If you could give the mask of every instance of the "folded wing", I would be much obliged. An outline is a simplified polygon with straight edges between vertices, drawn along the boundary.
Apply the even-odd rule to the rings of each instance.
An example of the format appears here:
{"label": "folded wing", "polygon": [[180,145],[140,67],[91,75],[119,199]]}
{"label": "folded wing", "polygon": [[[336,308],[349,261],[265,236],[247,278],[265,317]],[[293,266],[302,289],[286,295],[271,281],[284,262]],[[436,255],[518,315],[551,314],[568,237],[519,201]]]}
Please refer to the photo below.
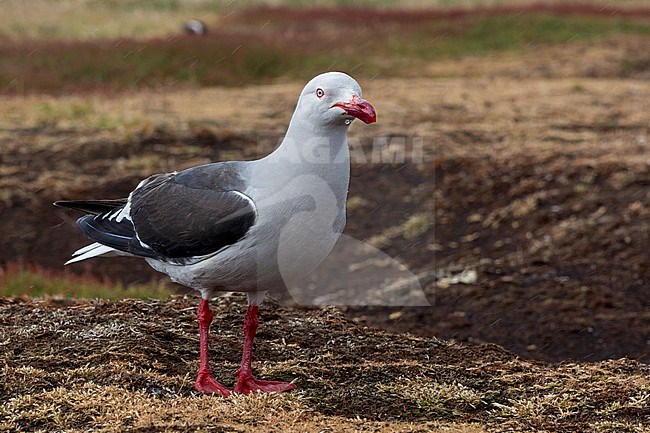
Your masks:
{"label": "folded wing", "polygon": [[193,261],[207,255],[211,255],[243,238],[256,221],[256,209],[252,199],[236,189],[228,189],[233,183],[227,172],[229,165],[200,167],[179,173],[152,176],[141,183],[126,200],[56,202],[57,205],[86,211],[91,213],[80,218],[77,222],[82,231],[92,240],[126,254],[157,259],[168,262],[184,263]]}

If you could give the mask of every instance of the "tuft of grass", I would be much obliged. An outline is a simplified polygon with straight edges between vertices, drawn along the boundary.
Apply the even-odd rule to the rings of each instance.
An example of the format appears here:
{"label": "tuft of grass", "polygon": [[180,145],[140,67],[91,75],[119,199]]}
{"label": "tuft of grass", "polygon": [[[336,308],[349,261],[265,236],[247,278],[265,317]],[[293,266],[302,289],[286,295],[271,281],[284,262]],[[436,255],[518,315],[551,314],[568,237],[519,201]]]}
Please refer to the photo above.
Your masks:
{"label": "tuft of grass", "polygon": [[121,284],[117,284],[106,279],[100,280],[88,274],[78,275],[67,272],[58,272],[38,266],[21,263],[10,263],[0,268],[0,296],[27,296],[31,297],[54,296],[79,299],[93,299],[97,298],[118,300],[126,298],[147,299],[164,299],[173,294],[172,290],[160,284],[136,285],[125,286]]}
{"label": "tuft of grass", "polygon": [[368,204],[368,200],[361,196],[355,195],[357,196],[352,196],[348,198],[346,205],[348,210],[354,210],[359,209],[364,207]]}
{"label": "tuft of grass", "polygon": [[423,212],[412,215],[405,221],[402,224],[390,227],[385,230],[380,234],[372,236],[367,240],[370,244],[378,248],[386,247],[390,244],[392,240],[402,235],[406,239],[411,240],[426,233],[429,229],[431,225],[430,216],[427,212]]}
{"label": "tuft of grass", "polygon": [[379,384],[379,392],[388,392],[413,403],[426,415],[448,416],[452,417],[461,415],[466,411],[475,409],[484,404],[492,397],[459,383],[436,383],[425,377],[405,378],[389,385]]}
{"label": "tuft of grass", "polygon": [[430,217],[428,213],[419,213],[411,216],[403,225],[403,229],[404,237],[408,239],[413,239],[427,232],[430,226]]}

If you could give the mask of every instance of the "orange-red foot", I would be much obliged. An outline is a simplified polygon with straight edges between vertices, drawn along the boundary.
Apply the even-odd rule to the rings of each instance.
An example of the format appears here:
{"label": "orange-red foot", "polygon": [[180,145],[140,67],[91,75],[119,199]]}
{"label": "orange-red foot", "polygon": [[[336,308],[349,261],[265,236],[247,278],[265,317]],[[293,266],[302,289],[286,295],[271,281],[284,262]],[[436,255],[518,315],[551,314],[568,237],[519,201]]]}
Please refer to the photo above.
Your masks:
{"label": "orange-red foot", "polygon": [[220,395],[225,397],[230,395],[230,391],[214,379],[214,378],[211,374],[207,374],[199,374],[195,383],[194,387],[198,392],[206,394],[215,394]]}
{"label": "orange-red foot", "polygon": [[279,393],[289,391],[295,389],[295,384],[286,382],[276,381],[257,380],[251,375],[243,375],[235,374],[238,376],[237,383],[232,393],[248,394],[263,393]]}

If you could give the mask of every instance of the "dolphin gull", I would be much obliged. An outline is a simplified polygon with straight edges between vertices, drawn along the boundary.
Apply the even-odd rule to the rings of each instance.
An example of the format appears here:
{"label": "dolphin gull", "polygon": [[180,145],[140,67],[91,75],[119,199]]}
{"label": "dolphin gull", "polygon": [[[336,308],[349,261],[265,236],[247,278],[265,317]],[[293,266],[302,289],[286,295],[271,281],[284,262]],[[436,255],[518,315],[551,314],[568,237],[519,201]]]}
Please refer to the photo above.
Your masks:
{"label": "dolphin gull", "polygon": [[254,379],[251,367],[253,343],[258,324],[258,307],[269,289],[283,287],[285,281],[306,275],[330,253],[345,226],[345,207],[350,175],[347,128],[355,117],[368,124],[377,121],[373,105],[361,98],[361,88],[353,78],[341,72],[328,72],[313,78],[303,89],[283,141],[275,151],[260,160],[222,162],[198,166],[178,172],[154,175],[142,181],[126,199],[59,201],[54,204],[88,213],[77,220],[78,228],[95,243],[78,250],[66,264],[104,255],[122,255],[142,257],[156,270],[166,274],[174,281],[199,291],[202,297],[197,311],[200,340],[200,366],[194,388],[201,393],[229,395],[230,391],[214,379],[208,361],[208,336],[212,317],[209,302],[214,291],[238,291],[247,293],[248,306],[244,319],[244,339],[241,366],[235,373],[237,380],[233,393],[281,392],[293,389],[294,383]]}

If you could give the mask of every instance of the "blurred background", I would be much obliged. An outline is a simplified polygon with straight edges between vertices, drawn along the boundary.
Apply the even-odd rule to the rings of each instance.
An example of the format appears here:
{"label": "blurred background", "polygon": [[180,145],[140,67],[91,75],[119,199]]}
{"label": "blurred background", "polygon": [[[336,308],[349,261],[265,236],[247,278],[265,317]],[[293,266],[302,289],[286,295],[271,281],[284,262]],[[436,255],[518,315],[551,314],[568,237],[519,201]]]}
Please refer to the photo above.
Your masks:
{"label": "blurred background", "polygon": [[[346,235],[373,246],[403,264],[418,277],[431,307],[342,307],[357,322],[396,331],[449,339],[497,343],[524,357],[552,361],[568,359],[595,360],[626,356],[646,362],[650,359],[650,86],[650,7],[642,1],[541,2],[535,1],[363,1],[354,3],[337,1],[113,0],[3,0],[0,9],[0,296],[163,297],[182,291],[141,261],[125,258],[86,262],[62,268],[71,253],[88,242],[74,225],[77,215],[51,206],[56,199],[123,198],[146,176],[214,161],[257,158],[270,152],[282,137],[301,87],[314,75],[332,69],[354,75],[377,110],[379,123],[371,128],[353,124],[350,131],[353,155]],[[286,293],[272,294],[283,302],[293,303]],[[360,269],[358,263],[350,263],[351,274]]]}

